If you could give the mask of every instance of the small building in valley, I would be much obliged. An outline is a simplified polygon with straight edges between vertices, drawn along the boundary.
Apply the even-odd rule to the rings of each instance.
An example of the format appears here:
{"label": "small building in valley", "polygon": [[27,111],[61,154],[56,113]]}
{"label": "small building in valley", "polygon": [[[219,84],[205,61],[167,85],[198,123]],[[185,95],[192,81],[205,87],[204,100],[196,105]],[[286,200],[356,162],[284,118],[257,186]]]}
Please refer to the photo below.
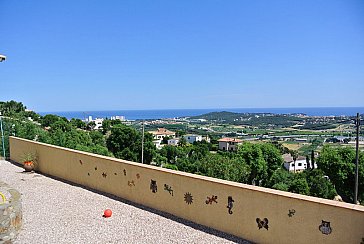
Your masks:
{"label": "small building in valley", "polygon": [[167,136],[170,138],[176,137],[175,136],[175,132],[167,130],[168,129],[163,128],[159,128],[155,131],[149,131],[149,134],[150,132],[153,136],[155,140],[156,138],[157,140],[162,139]]}
{"label": "small building in valley", "polygon": [[[299,156],[294,163],[293,157],[289,154],[284,154],[283,156],[284,162],[284,166],[288,171],[298,173],[296,172],[301,172],[307,169],[308,167],[306,159],[307,158],[303,156]],[[317,164],[315,162],[313,168],[317,168]],[[311,160],[309,160],[310,165],[312,165],[311,162]]]}
{"label": "small building in valley", "polygon": [[223,138],[218,140],[219,146],[219,150],[228,151],[235,151],[237,150],[237,146],[243,142],[242,140],[234,138]]}
{"label": "small building in valley", "polygon": [[168,140],[168,145],[178,146],[179,140],[181,139],[177,138],[173,138]]}
{"label": "small building in valley", "polygon": [[202,141],[202,139],[203,139],[201,135],[200,135],[188,134],[190,135],[185,135],[184,137],[187,142],[192,144],[193,143],[198,141]]}

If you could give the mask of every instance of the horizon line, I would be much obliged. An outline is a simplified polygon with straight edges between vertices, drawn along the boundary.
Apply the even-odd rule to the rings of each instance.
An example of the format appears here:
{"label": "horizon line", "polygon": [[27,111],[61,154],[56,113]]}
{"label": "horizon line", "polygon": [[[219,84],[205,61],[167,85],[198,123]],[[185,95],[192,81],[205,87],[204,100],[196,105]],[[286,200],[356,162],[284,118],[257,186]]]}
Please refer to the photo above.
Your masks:
{"label": "horizon line", "polygon": [[221,110],[248,109],[314,109],[343,108],[364,108],[364,106],[332,106],[334,107],[326,106],[328,107],[323,106],[319,106],[317,107],[244,107],[216,108],[168,108],[146,109],[116,109],[94,110],[67,110],[45,111],[38,111],[32,110],[32,111],[40,113],[67,112],[95,112],[114,111],[153,111],[174,110],[216,110],[223,111]]}

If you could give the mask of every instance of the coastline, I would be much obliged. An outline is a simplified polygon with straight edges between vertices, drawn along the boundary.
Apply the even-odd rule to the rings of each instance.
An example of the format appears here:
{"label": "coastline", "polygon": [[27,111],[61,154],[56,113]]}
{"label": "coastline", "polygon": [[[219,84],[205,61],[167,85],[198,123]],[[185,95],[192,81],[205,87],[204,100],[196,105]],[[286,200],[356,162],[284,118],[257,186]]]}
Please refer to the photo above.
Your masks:
{"label": "coastline", "polygon": [[94,118],[104,118],[114,116],[124,116],[128,120],[157,119],[165,119],[172,118],[196,116],[212,112],[219,112],[224,111],[240,113],[262,113],[285,114],[305,114],[309,116],[355,116],[357,113],[364,114],[364,107],[312,107],[310,108],[238,108],[194,109],[166,109],[144,110],[115,110],[93,111],[69,111],[47,112],[38,112],[43,116],[47,114],[53,114],[71,119],[72,118],[84,119],[91,115]]}

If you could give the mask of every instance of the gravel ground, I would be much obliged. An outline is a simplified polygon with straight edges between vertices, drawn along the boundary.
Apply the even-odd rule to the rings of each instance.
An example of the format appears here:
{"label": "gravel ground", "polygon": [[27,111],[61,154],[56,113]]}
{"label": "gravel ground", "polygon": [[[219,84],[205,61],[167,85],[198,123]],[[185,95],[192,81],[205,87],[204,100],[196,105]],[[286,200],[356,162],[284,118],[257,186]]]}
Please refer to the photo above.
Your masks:
{"label": "gravel ground", "polygon": [[[103,194],[36,173],[24,173],[23,168],[6,161],[0,161],[0,180],[15,188],[22,194],[23,212],[23,227],[14,243],[145,243],[249,243],[241,239],[176,217],[162,212],[139,205],[107,194]],[[113,214],[111,218],[103,218],[102,215],[105,208],[113,209]]]}

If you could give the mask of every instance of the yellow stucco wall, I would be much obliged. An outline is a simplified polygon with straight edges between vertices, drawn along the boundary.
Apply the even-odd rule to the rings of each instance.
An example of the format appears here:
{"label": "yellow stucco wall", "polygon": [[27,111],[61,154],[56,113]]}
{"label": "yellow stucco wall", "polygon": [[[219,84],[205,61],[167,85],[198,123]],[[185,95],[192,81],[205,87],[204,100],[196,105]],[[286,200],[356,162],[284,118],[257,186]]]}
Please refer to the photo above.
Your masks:
{"label": "yellow stucco wall", "polygon": [[[10,137],[10,156],[13,161],[21,162],[22,155],[27,152],[36,152],[38,156],[38,170],[43,173],[51,175],[124,198],[192,221],[210,227],[259,243],[360,243],[364,237],[364,206],[344,203],[242,184],[176,171],[141,164],[92,154],[13,137]],[[323,221],[329,222],[330,228],[325,228],[331,233],[323,234],[319,228]],[[227,207],[229,195],[234,200],[231,215]],[[265,217],[268,221],[268,228],[258,228],[257,217],[262,225],[266,224]],[[154,194],[151,189],[151,180],[156,181],[157,190]],[[212,196],[217,196],[216,202],[206,203],[207,198]],[[193,199],[191,204],[186,203],[185,197],[190,194]],[[164,189],[165,184],[172,188],[173,194]],[[289,216],[290,209],[293,213]]]}

